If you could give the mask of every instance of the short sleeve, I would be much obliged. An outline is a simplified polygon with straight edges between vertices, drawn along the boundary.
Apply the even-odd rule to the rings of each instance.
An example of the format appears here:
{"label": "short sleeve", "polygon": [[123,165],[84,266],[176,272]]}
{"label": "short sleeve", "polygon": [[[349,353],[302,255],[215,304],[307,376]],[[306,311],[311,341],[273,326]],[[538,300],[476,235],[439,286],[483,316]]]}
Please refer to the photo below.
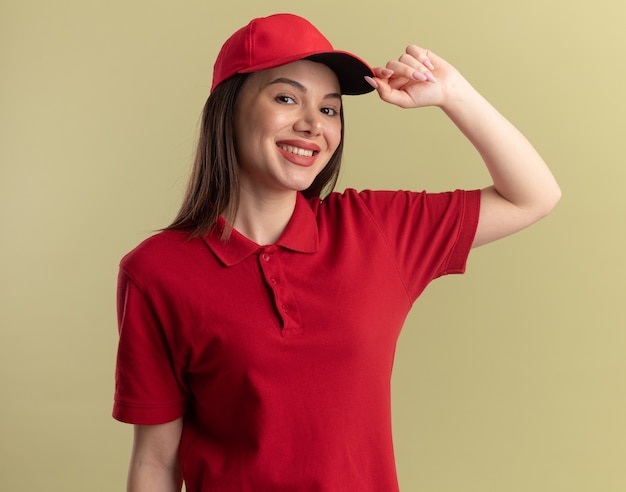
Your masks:
{"label": "short sleeve", "polygon": [[176,367],[170,343],[150,301],[128,275],[121,269],[118,281],[118,317],[119,339],[116,370],[113,418],[128,423],[148,425],[164,423],[174,420],[183,415],[185,408],[185,389],[181,379],[180,371]]}
{"label": "short sleeve", "polygon": [[411,299],[415,300],[430,281],[443,275],[465,272],[467,260],[477,228],[480,205],[480,190],[465,191],[457,190],[453,192],[433,193],[401,191],[397,192],[361,192],[360,196],[384,236],[395,258]]}

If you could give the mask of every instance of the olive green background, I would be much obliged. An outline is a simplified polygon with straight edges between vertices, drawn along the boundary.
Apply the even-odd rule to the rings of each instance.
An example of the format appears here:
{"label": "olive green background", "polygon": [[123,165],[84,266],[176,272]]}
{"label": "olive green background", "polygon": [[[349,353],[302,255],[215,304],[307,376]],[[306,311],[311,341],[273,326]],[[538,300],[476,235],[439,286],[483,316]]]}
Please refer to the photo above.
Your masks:
{"label": "olive green background", "polygon": [[[624,167],[626,4],[616,1],[493,0],[432,2],[280,1],[174,1],[4,0],[0,7],[0,484],[6,491],[123,491],[132,429],[110,418],[116,345],[115,288],[118,261],[125,252],[174,217],[186,182],[200,113],[210,86],[212,62],[224,38],[253,17],[287,10],[308,17],[340,48],[354,51],[375,66],[399,56],[409,42],[424,45],[450,61],[537,145],[562,184],[563,198],[555,213],[531,229],[472,252],[467,275],[436,280],[415,305],[399,343],[393,382],[394,429],[399,478],[402,491],[469,492],[623,492],[626,488],[626,331],[624,275],[626,271]],[[345,98],[347,147],[340,187],[436,190],[485,186],[489,180],[476,154],[438,109],[400,110],[369,96]]]}

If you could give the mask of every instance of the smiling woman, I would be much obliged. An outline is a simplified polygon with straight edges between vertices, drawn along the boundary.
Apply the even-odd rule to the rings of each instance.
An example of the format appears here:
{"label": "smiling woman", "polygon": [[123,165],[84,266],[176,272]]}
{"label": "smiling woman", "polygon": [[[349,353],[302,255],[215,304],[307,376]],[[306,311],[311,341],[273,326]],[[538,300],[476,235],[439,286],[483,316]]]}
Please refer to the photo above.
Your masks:
{"label": "smiling woman", "polygon": [[[464,272],[470,249],[520,230],[546,215],[561,197],[558,185],[532,145],[447,62],[426,49],[411,44],[399,58],[373,70],[355,55],[337,50],[306,20],[286,13],[253,20],[226,40],[215,63],[212,92],[206,104],[192,178],[178,216],[167,229],[141,243],[121,261],[119,280],[119,341],[114,418],[136,425],[128,482],[130,491],[179,491],[184,480],[187,491],[327,491],[394,492],[398,490],[391,434],[390,381],[396,342],[411,305],[432,280],[447,274]],[[345,190],[342,194],[332,191],[340,168],[343,145],[342,97],[376,91],[383,101],[405,108],[436,106],[442,109],[480,153],[493,181],[483,189],[442,193]]]}

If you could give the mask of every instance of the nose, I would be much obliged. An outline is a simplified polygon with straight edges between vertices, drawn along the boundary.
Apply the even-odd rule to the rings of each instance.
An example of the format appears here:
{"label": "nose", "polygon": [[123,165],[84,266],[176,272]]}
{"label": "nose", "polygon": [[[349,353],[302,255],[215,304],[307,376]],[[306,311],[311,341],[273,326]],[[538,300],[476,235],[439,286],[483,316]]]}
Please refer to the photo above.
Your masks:
{"label": "nose", "polygon": [[309,107],[303,108],[294,124],[294,131],[308,135],[313,136],[321,134],[322,130],[322,113],[317,108]]}

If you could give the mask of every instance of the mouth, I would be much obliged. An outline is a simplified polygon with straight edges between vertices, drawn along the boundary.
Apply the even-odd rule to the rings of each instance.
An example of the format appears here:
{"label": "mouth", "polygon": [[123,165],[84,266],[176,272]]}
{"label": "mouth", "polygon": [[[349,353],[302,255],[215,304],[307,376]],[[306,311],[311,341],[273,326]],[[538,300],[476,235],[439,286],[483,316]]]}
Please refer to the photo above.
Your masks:
{"label": "mouth", "polygon": [[290,145],[283,144],[279,144],[278,147],[284,151],[298,156],[305,157],[312,157],[318,153],[318,151],[307,149],[302,148]]}

